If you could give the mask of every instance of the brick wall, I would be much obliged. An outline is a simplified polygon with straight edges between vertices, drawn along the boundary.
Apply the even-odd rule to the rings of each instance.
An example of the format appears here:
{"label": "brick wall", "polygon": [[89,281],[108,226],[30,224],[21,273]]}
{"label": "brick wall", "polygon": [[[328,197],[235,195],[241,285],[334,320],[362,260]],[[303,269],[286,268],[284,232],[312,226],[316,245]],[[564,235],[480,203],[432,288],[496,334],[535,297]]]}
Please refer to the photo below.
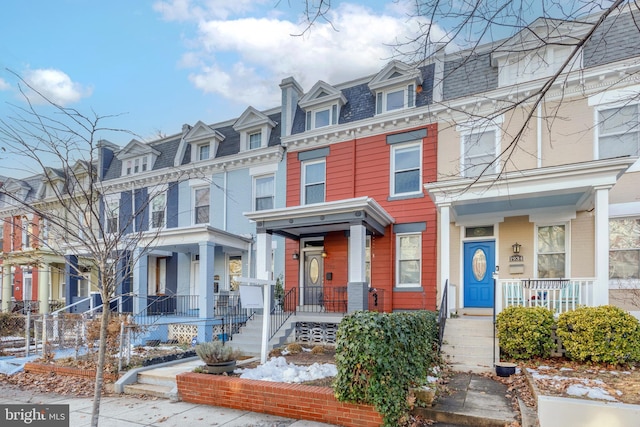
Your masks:
{"label": "brick wall", "polygon": [[233,377],[194,373],[184,373],[177,376],[178,390],[182,401],[226,407],[270,414],[297,419],[302,419],[339,425],[347,427],[376,427],[382,425],[382,417],[372,406],[337,402],[330,388],[254,380],[249,380]]}
{"label": "brick wall", "polygon": [[[46,364],[32,363],[26,363],[24,369],[25,372],[40,374],[47,374],[54,373],[58,375],[72,376],[88,378],[95,378],[96,374],[96,370],[86,369],[82,369],[71,367],[59,366]],[[116,381],[120,377],[115,374],[105,373],[103,378],[106,380]]]}

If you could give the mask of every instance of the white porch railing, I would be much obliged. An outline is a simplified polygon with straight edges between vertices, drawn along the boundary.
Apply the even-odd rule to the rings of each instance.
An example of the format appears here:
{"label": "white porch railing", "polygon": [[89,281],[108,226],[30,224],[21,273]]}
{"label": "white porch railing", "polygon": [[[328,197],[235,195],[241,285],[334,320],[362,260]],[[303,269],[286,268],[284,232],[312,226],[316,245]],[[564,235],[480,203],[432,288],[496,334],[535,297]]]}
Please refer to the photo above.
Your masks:
{"label": "white porch railing", "polygon": [[505,308],[511,306],[523,306],[528,307],[543,306],[553,310],[556,315],[568,311],[574,310],[579,306],[593,306],[593,291],[595,278],[571,278],[569,279],[499,279],[496,288],[496,313],[500,312]]}

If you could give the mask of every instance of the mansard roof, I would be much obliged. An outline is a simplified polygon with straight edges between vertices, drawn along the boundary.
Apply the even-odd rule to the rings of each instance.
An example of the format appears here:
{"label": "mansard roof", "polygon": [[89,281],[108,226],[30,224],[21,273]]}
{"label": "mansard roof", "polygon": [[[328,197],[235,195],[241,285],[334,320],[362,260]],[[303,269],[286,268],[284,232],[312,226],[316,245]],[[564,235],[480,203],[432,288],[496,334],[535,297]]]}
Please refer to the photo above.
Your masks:
{"label": "mansard roof", "polygon": [[233,129],[238,132],[248,129],[262,126],[267,125],[271,127],[271,128],[275,127],[276,123],[266,115],[253,107],[249,106],[240,116],[233,125]]}

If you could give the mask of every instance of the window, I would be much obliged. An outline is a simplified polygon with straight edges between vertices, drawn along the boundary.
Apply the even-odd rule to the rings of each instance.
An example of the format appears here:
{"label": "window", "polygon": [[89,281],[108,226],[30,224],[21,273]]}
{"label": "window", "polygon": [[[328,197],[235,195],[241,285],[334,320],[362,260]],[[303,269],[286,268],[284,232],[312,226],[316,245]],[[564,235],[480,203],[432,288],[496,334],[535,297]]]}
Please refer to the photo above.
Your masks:
{"label": "window", "polygon": [[410,84],[405,87],[399,88],[394,88],[387,91],[381,91],[376,93],[376,114],[381,114],[386,112],[398,110],[406,108],[410,108],[415,106],[415,88],[414,84]]}
{"label": "window", "polygon": [[106,233],[114,233],[118,232],[119,222],[119,198],[111,197],[106,200],[105,207],[106,229]]}
{"label": "window", "polygon": [[262,136],[261,132],[259,132],[255,133],[249,134],[249,149],[256,149],[261,147],[262,143]]}
{"label": "window", "polygon": [[208,187],[204,188],[196,188],[194,191],[194,199],[195,215],[194,220],[195,224],[208,223],[209,221],[209,214],[210,192]]}
{"label": "window", "polygon": [[270,209],[274,209],[274,176],[270,176],[256,177],[254,181],[254,200],[255,198],[254,208],[256,211]]}
{"label": "window", "polygon": [[393,145],[391,151],[392,155],[391,162],[391,168],[392,172],[391,177],[391,195],[398,195],[421,193],[421,174],[422,156],[420,144],[411,144],[409,145]]}
{"label": "window", "polygon": [[132,172],[133,165],[133,161],[132,160],[128,160],[126,163],[126,175],[130,175]]}
{"label": "window", "polygon": [[417,287],[421,286],[421,234],[400,234],[396,235],[396,286],[401,287]]}
{"label": "window", "polygon": [[[479,177],[483,172],[496,158],[496,131],[487,131],[480,133],[472,133],[463,136],[463,156],[462,175],[466,177]],[[495,169],[490,168],[485,172],[492,173]]]}
{"label": "window", "polygon": [[201,160],[205,160],[209,159],[210,151],[210,145],[208,144],[204,144],[206,145],[202,145],[198,146],[198,159]]}
{"label": "window", "polygon": [[338,118],[338,108],[337,104],[333,104],[332,106],[320,109],[307,111],[306,114],[306,130],[309,130],[337,124]]}
{"label": "window", "polygon": [[165,227],[166,223],[165,221],[166,217],[166,192],[162,191],[152,197],[151,203],[150,216],[151,228],[157,229]]}
{"label": "window", "polygon": [[240,282],[238,280],[238,278],[242,277],[242,260],[241,256],[230,256],[228,263],[228,277],[227,275],[229,281],[228,286],[228,290],[233,291],[239,291]]}
{"label": "window", "polygon": [[32,229],[32,225],[29,220],[25,218],[23,219],[22,220],[22,246],[23,250],[29,249],[30,248]]}
{"label": "window", "polygon": [[564,225],[552,225],[548,226],[537,226],[537,252],[538,278],[562,278],[566,276],[565,265],[566,261],[565,238],[566,234]]}
{"label": "window", "polygon": [[609,264],[609,279],[640,279],[640,218],[617,218],[609,220],[609,237],[610,241]]}
{"label": "window", "polygon": [[140,171],[140,159],[138,158],[134,160],[134,173],[139,173]]}
{"label": "window", "polygon": [[149,257],[148,288],[149,295],[160,295],[165,294],[166,286],[166,273],[167,257]]}
{"label": "window", "polygon": [[146,156],[141,159],[142,163],[142,172],[147,171],[148,167],[148,159]]}
{"label": "window", "polygon": [[602,110],[598,112],[598,142],[599,158],[610,158],[628,155],[634,156],[640,154],[640,130],[639,109],[640,104],[636,104],[617,108]]}
{"label": "window", "polygon": [[77,287],[78,285],[77,292],[77,296],[80,297],[85,297],[89,296],[89,280],[87,276],[88,275],[83,275],[78,278]]}
{"label": "window", "polygon": [[303,164],[303,204],[307,204],[320,203],[325,201],[325,159],[319,161],[307,162]]}

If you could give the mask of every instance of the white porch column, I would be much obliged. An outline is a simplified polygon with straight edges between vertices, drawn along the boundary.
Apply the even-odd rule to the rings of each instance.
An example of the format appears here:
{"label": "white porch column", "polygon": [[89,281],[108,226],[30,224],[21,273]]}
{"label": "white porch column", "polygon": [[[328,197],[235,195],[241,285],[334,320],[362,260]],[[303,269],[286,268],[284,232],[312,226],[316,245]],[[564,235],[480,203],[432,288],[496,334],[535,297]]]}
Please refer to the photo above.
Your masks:
{"label": "white porch column", "polygon": [[132,290],[134,295],[133,300],[133,315],[146,315],[148,288],[148,255],[141,253],[144,251],[140,248],[136,248],[134,256],[135,262],[133,269],[133,279]]}
{"label": "white porch column", "polygon": [[596,281],[593,292],[593,302],[595,306],[606,305],[609,303],[609,192],[610,186],[596,188],[595,199],[595,271]]}
{"label": "white porch column", "polygon": [[2,311],[6,313],[11,311],[12,282],[11,265],[8,263],[4,263],[2,266]]}
{"label": "white porch column", "polygon": [[[439,212],[440,227],[439,256],[439,279],[438,288],[440,292],[438,296],[440,300],[437,304],[441,303],[441,299],[445,284],[450,277],[450,204],[440,205]],[[457,307],[454,294],[453,296],[449,287],[449,296],[448,301],[449,309],[447,313],[447,318],[451,310]],[[452,306],[452,301],[455,306]]]}
{"label": "white porch column", "polygon": [[360,310],[368,310],[368,286],[366,282],[366,229],[362,224],[350,225],[348,263],[348,291],[347,312],[350,313]]}
{"label": "white porch column", "polygon": [[213,337],[213,324],[211,320],[214,316],[215,297],[213,280],[214,276],[215,246],[214,242],[199,242],[199,278],[198,301],[199,315],[201,322],[198,326],[198,342],[203,342],[212,341]]}
{"label": "white porch column", "polygon": [[267,233],[257,233],[256,258],[256,278],[266,280],[271,280],[272,266],[272,235]]}
{"label": "white porch column", "polygon": [[49,314],[50,284],[50,266],[45,263],[39,268],[38,275],[38,290],[39,312],[42,314]]}

